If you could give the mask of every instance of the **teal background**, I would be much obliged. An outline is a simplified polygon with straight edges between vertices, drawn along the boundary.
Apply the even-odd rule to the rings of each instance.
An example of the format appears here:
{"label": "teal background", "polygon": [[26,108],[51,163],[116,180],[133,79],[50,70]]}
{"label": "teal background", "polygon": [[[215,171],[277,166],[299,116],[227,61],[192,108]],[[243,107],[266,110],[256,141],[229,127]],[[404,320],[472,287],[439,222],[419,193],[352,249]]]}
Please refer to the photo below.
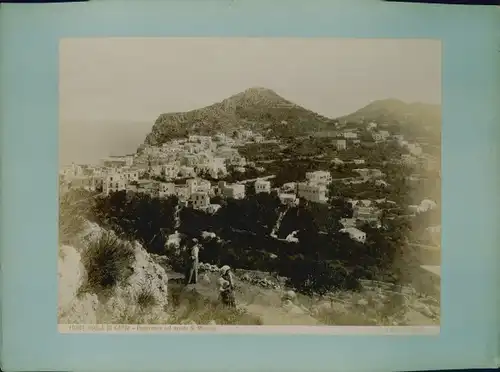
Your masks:
{"label": "teal background", "polygon": [[[499,8],[385,3],[373,0],[327,1],[204,1],[98,1],[87,3],[31,5],[3,4],[0,10],[1,84],[0,108],[1,126],[1,279],[2,362],[4,370],[158,371],[162,370],[183,371],[293,371],[360,370],[375,371],[483,367],[492,367],[498,351],[499,276],[498,272],[499,250],[496,242],[499,200],[497,183],[500,86],[500,17]],[[435,38],[443,40],[443,213],[442,319],[440,336],[390,336],[154,335],[60,335],[56,328],[57,284],[57,261],[58,73],[58,39],[84,36],[253,36]]]}

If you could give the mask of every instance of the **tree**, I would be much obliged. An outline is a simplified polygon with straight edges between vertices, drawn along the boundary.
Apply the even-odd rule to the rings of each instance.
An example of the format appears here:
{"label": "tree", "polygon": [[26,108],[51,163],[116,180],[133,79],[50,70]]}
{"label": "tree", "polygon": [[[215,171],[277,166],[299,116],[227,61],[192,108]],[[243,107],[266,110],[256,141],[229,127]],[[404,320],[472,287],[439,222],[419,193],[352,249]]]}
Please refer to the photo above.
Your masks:
{"label": "tree", "polygon": [[255,195],[256,195],[254,183],[248,182],[245,185],[245,193],[246,197],[251,197]]}

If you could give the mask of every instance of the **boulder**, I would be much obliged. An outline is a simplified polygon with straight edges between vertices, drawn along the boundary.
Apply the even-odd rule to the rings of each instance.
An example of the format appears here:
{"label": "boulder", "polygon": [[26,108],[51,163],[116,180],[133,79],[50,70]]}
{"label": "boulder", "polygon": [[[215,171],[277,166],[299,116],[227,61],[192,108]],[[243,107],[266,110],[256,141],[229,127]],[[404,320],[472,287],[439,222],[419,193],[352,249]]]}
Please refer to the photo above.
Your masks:
{"label": "boulder", "polygon": [[201,278],[201,281],[206,284],[210,284],[211,283],[211,279],[210,278],[207,274],[203,274]]}
{"label": "boulder", "polygon": [[296,293],[292,290],[289,290],[284,293],[282,298],[286,301],[286,300],[293,301],[291,302],[295,301],[296,297],[297,297]]}

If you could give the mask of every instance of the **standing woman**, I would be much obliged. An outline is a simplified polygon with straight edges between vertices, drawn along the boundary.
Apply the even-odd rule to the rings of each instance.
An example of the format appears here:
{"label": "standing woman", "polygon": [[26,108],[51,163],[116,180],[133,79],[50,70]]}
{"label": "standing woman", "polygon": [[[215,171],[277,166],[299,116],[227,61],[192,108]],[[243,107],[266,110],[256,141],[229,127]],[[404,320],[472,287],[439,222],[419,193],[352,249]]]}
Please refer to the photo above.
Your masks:
{"label": "standing woman", "polygon": [[222,302],[226,305],[232,307],[236,307],[236,304],[234,292],[234,279],[229,266],[225,264],[220,270],[221,276],[219,280],[220,287],[219,289],[221,297]]}

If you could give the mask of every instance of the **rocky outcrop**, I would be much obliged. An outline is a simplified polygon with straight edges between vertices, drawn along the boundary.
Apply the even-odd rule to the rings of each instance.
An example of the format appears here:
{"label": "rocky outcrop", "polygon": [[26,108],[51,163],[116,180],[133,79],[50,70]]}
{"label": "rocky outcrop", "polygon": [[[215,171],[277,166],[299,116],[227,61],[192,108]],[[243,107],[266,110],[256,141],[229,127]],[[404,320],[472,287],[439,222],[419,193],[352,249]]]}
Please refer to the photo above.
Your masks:
{"label": "rocky outcrop", "polygon": [[168,278],[164,268],[157,264],[138,242],[132,243],[134,255],[134,261],[129,269],[131,273],[125,281],[116,285],[110,293],[93,293],[92,289],[86,286],[88,275],[82,262],[82,255],[92,241],[99,238],[106,231],[97,225],[89,223],[83,234],[79,236],[78,248],[66,245],[59,248],[59,260],[58,264],[59,282],[59,302],[58,307],[59,323],[77,323],[84,324],[107,323],[124,324],[168,322]]}
{"label": "rocky outcrop", "polygon": [[81,257],[79,252],[72,246],[63,245],[59,248],[58,271],[59,282],[58,291],[59,302],[58,311],[59,323],[84,323],[89,324],[96,323],[97,310],[99,303],[97,296],[94,294],[79,294],[79,290],[86,280],[86,271],[81,262]]}

